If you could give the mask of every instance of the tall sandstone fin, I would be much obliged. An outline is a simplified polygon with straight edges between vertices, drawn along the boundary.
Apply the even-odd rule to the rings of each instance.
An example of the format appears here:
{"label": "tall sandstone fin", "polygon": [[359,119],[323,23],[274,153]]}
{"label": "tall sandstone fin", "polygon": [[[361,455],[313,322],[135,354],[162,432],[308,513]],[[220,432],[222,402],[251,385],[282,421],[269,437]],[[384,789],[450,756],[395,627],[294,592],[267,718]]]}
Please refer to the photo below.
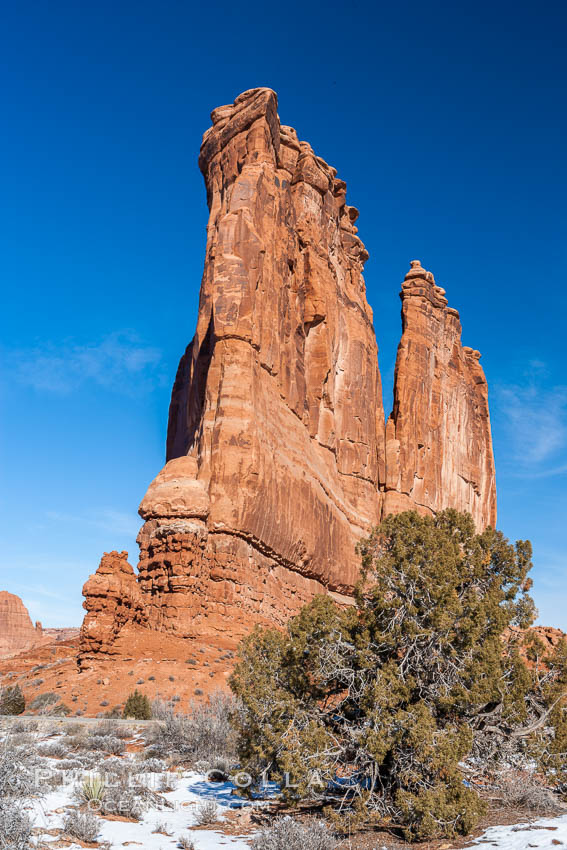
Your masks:
{"label": "tall sandstone fin", "polygon": [[413,261],[402,285],[402,318],[403,334],[398,350],[395,372],[393,411],[386,426],[387,442],[385,513],[414,509],[431,514],[448,507],[471,513],[479,529],[496,523],[496,487],[486,380],[479,362],[480,352],[461,345],[461,326],[458,312],[448,306],[444,290],[435,284],[432,273],[424,270],[418,261]]}
{"label": "tall sandstone fin", "polygon": [[151,486],[139,510],[147,522],[141,533],[140,582],[156,602],[155,622],[169,620],[183,630],[203,616],[212,624],[216,614],[238,620],[253,614],[280,621],[317,591],[349,592],[357,578],[356,541],[381,518],[385,444],[384,423],[376,340],[361,270],[368,255],[356,232],[357,211],[346,204],[346,184],[291,128],[279,125],[276,94],[269,89],[254,89],[212,113],[213,126],[204,136],[199,162],[206,184],[210,214],[196,334],[180,363],[170,406],[166,467]]}

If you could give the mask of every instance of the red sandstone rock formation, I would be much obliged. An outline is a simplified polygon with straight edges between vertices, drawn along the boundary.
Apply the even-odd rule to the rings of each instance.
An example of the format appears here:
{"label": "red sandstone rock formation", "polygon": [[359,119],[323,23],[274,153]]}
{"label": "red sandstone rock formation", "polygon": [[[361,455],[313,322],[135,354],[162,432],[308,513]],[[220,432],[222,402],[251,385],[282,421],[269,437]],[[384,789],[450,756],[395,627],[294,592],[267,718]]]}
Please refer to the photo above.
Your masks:
{"label": "red sandstone rock formation", "polygon": [[140,534],[140,584],[149,601],[152,621],[185,632],[208,625],[249,627],[250,617],[281,621],[318,591],[349,592],[357,577],[356,540],[381,517],[380,483],[384,477],[384,424],[376,342],[361,269],[368,255],[356,232],[357,211],[345,203],[346,184],[291,128],[280,126],[275,93],[259,88],[212,112],[213,126],[204,136],[199,162],[206,182],[210,216],[197,331],[180,364],[171,400],[166,467],[150,487],[139,510],[146,523]]}
{"label": "red sandstone rock formation", "polygon": [[17,596],[6,591],[0,591],[0,659],[23,652],[43,642],[42,625],[38,622],[33,625],[28,612],[21,599]]}
{"label": "red sandstone rock formation", "polygon": [[104,554],[96,573],[90,576],[83,588],[84,601],[83,606],[87,612],[83,622],[80,634],[80,648],[79,663],[81,667],[88,666],[88,660],[99,653],[112,654],[114,644],[125,625],[146,624],[146,604],[138,587],[136,575],[132,567],[128,562],[128,553],[112,551]]}
{"label": "red sandstone rock formation", "polygon": [[291,128],[279,125],[276,95],[269,89],[253,89],[212,113],[213,126],[204,135],[199,162],[205,179],[210,214],[196,334],[180,362],[170,405],[166,466],[151,484],[141,504],[139,583],[123,555],[107,555],[85,588],[87,614],[82,632],[82,659],[107,651],[129,622],[187,637],[230,631],[234,638],[259,621],[281,623],[317,592],[327,591],[342,599],[351,592],[360,568],[354,545],[385,513],[412,508],[431,513],[448,506],[472,512],[479,529],[495,521],[495,485],[486,384],[476,351],[461,346],[459,318],[429,274],[415,260],[402,288],[403,335],[398,354],[393,412],[385,428],[376,341],[361,271],[368,255],[356,232],[357,209],[346,204],[346,184]]}
{"label": "red sandstone rock formation", "polygon": [[535,632],[548,650],[556,648],[560,642],[566,639],[567,635],[557,628],[545,626],[532,626],[531,631]]}
{"label": "red sandstone rock formation", "polygon": [[401,287],[403,333],[396,361],[393,411],[387,423],[386,489],[384,511],[388,513],[411,509],[430,514],[449,506],[471,513],[479,529],[496,523],[496,490],[486,380],[479,362],[480,352],[461,345],[461,326],[458,312],[448,306],[444,290],[436,285],[432,273],[424,270],[418,261],[413,261]]}

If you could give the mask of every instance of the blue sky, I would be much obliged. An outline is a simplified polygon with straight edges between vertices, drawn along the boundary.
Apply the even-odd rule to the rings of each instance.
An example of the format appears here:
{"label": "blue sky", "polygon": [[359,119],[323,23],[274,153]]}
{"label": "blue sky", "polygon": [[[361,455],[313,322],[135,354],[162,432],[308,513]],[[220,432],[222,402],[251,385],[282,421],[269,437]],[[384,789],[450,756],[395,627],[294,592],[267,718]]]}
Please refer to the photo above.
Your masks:
{"label": "blue sky", "polygon": [[81,587],[105,550],[126,548],[136,563],[137,505],[163,461],[169,392],[179,357],[193,335],[205,244],[206,200],[196,156],[212,109],[254,86],[270,86],[278,92],[282,122],[292,125],[347,181],[349,202],[360,209],[359,232],[371,254],[365,274],[378,339],[386,409],[390,406],[394,359],[400,332],[398,288],[412,258],[420,258],[462,314],[464,343],[480,349],[489,383],[498,479],[499,527],[511,538],[530,538],[535,546],[534,593],[542,622],[567,629],[566,546],[567,419],[565,241],[565,5],[558,2],[392,3],[221,3],[28,0],[3,5],[0,33],[1,112],[0,162],[3,202],[0,212],[0,279],[2,283],[0,489],[2,521],[0,587],[21,595],[34,617],[51,626],[81,623]]}

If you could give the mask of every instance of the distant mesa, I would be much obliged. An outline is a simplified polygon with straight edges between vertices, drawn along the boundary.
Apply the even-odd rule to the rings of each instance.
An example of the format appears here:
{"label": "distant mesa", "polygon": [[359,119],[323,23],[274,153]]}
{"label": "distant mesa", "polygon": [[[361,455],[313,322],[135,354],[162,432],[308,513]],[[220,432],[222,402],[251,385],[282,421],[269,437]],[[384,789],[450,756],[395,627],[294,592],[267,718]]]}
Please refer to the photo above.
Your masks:
{"label": "distant mesa", "polygon": [[79,629],[72,628],[52,629],[54,628],[44,629],[39,621],[33,624],[27,609],[19,596],[5,591],[0,591],[0,658],[8,658],[36,647],[55,641],[66,640],[77,636]]}
{"label": "distant mesa", "polygon": [[35,627],[32,622],[27,609],[19,597],[6,591],[0,591],[0,657],[7,657],[14,655],[38,645],[44,642],[43,630],[40,622],[36,622]]}

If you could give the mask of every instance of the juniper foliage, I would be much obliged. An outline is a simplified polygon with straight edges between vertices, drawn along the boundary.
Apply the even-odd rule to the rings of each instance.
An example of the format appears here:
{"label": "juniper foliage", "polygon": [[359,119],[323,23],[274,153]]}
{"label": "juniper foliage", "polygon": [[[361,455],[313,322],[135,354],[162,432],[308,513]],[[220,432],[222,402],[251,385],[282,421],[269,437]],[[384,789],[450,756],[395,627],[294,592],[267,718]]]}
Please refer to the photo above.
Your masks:
{"label": "juniper foliage", "polygon": [[338,824],[379,823],[400,828],[407,839],[425,839],[469,833],[482,815],[483,803],[461,773],[462,762],[474,755],[477,769],[490,770],[503,753],[524,759],[534,752],[559,783],[557,766],[567,747],[567,718],[564,698],[567,685],[567,654],[565,646],[529,665],[525,663],[524,629],[532,623],[536,611],[528,592],[532,545],[520,540],[514,546],[499,532],[490,528],[478,535],[470,516],[449,509],[432,518],[408,512],[388,517],[360,547],[364,577],[356,591],[355,606],[342,610],[328,597],[317,597],[289,622],[285,631],[259,627],[242,642],[231,686],[244,705],[237,717],[240,757],[257,784],[266,775],[281,782],[287,798],[317,800],[329,806],[329,814]]}
{"label": "juniper foliage", "polygon": [[146,720],[151,719],[152,715],[151,703],[147,695],[143,694],[136,689],[128,696],[123,711],[123,718],[131,718],[139,720]]}

